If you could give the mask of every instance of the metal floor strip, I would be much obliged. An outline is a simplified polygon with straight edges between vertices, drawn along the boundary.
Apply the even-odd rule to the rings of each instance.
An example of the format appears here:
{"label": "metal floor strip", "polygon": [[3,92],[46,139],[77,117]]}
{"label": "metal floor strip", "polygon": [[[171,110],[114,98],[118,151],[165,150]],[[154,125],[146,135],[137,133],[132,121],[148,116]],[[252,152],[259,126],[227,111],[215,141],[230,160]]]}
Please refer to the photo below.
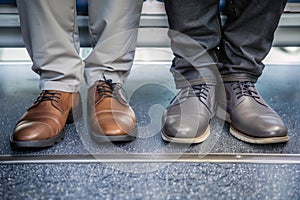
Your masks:
{"label": "metal floor strip", "polygon": [[206,154],[188,153],[137,153],[131,154],[118,153],[114,154],[106,153],[104,154],[83,154],[69,155],[65,154],[55,155],[4,155],[0,156],[0,164],[48,164],[71,163],[160,163],[164,162],[168,163],[173,162],[184,162],[207,163],[250,163],[273,164],[300,164],[300,154],[265,154],[243,153],[239,154],[235,153],[210,153]]}

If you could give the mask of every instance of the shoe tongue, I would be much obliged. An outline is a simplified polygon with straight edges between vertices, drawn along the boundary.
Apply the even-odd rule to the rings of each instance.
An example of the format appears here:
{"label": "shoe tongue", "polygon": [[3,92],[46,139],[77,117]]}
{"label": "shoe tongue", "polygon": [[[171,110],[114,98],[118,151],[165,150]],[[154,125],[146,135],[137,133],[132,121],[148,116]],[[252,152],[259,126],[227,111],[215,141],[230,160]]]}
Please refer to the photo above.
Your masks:
{"label": "shoe tongue", "polygon": [[192,89],[196,90],[200,90],[204,88],[205,86],[206,88],[206,84],[201,84],[203,85],[195,85],[191,86],[192,88]]}
{"label": "shoe tongue", "polygon": [[192,85],[191,87],[196,90],[198,89],[198,90],[203,88],[208,86],[206,85],[208,84],[202,84],[198,85]]}
{"label": "shoe tongue", "polygon": [[110,89],[112,91],[114,90],[117,84],[118,83],[112,83],[114,82],[110,79],[106,80],[99,80],[97,83],[97,88],[103,88]]}
{"label": "shoe tongue", "polygon": [[41,100],[44,101],[50,101],[59,99],[61,96],[62,95],[61,92],[60,92],[53,90],[45,90],[41,95]]}

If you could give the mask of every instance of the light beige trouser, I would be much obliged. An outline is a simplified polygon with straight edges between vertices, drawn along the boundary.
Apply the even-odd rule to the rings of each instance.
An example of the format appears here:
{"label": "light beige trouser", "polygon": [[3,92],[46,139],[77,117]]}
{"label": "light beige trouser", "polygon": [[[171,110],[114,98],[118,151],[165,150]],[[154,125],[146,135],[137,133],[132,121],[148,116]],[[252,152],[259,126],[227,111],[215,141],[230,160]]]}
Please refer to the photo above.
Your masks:
{"label": "light beige trouser", "polygon": [[94,84],[96,80],[103,79],[103,73],[107,79],[111,79],[115,82],[125,82],[132,65],[135,51],[140,15],[143,0],[89,0],[88,13],[89,11],[89,20],[90,38],[93,49],[89,56],[83,61],[79,55],[79,45],[78,28],[76,22],[76,5],[75,0],[17,0],[17,3],[20,15],[22,35],[28,52],[33,62],[33,70],[40,75],[40,88],[43,90],[57,90],[69,92],[74,92],[78,91],[84,73],[88,87]]}

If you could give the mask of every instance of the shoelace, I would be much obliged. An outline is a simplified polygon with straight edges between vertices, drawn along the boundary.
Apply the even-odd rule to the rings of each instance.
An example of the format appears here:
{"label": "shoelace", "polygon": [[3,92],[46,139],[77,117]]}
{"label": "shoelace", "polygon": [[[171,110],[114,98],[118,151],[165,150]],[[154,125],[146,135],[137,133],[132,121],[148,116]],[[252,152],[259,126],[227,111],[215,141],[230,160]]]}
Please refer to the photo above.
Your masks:
{"label": "shoelace", "polygon": [[208,95],[210,91],[210,87],[208,85],[205,84],[199,85],[192,86],[193,90],[191,91],[189,91],[189,96],[192,91],[192,94],[197,96],[199,99],[207,108],[211,113],[213,112],[210,107],[211,106],[207,105],[207,101]]}
{"label": "shoelace", "polygon": [[120,83],[113,83],[111,79],[106,80],[106,78],[104,81],[100,80],[98,82],[97,89],[97,93],[99,98],[112,97],[116,97],[116,91],[120,90],[122,87]]}
{"label": "shoelace", "polygon": [[250,82],[234,82],[233,81],[232,86],[236,86],[232,89],[237,92],[236,93],[238,99],[244,96],[248,96],[253,98],[256,99],[260,99],[260,97],[256,91],[255,88],[254,83]]}
{"label": "shoelace", "polygon": [[[207,104],[206,100],[207,100],[210,89],[208,85],[204,84],[200,85],[197,85],[190,87],[187,95],[183,95],[178,98],[183,99],[185,99],[187,97],[198,97],[201,102],[210,110],[208,105]],[[177,98],[176,95],[172,101],[173,101]]]}
{"label": "shoelace", "polygon": [[210,87],[209,89],[208,85],[204,84],[200,85],[196,85],[192,86],[192,90],[190,90],[188,95],[189,97],[194,96],[196,95],[200,100],[204,99],[205,100],[207,99]]}
{"label": "shoelace", "polygon": [[[195,96],[199,98],[199,100],[205,104],[205,100],[207,99],[210,88],[205,84],[201,84],[203,85],[197,85],[190,87],[187,95],[184,95],[180,96],[180,99],[185,99],[187,97],[195,97]],[[172,101],[173,101],[177,98],[176,95]]]}
{"label": "shoelace", "polygon": [[61,95],[62,94],[56,91],[54,92],[47,91],[49,90],[45,90],[43,91],[42,92],[37,99],[34,103],[34,104],[39,103],[45,101],[53,101],[58,102],[59,98],[60,100]]}

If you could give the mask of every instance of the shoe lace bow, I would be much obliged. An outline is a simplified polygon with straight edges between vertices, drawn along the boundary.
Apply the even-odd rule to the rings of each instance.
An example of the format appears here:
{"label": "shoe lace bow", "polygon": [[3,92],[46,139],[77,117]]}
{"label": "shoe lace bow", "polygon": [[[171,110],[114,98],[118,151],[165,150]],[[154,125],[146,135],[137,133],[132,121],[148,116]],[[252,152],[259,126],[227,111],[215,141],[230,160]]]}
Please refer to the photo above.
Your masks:
{"label": "shoe lace bow", "polygon": [[122,87],[120,83],[113,83],[111,79],[106,80],[106,78],[103,82],[103,80],[99,80],[96,88],[97,92],[99,98],[112,97],[116,97],[118,96],[118,92]]}
{"label": "shoe lace bow", "polygon": [[256,91],[254,83],[250,82],[235,82],[231,84],[235,87],[233,87],[233,90],[236,91],[237,98],[239,99],[244,96],[252,97],[252,98],[256,99],[260,99],[260,97],[257,91]]}

